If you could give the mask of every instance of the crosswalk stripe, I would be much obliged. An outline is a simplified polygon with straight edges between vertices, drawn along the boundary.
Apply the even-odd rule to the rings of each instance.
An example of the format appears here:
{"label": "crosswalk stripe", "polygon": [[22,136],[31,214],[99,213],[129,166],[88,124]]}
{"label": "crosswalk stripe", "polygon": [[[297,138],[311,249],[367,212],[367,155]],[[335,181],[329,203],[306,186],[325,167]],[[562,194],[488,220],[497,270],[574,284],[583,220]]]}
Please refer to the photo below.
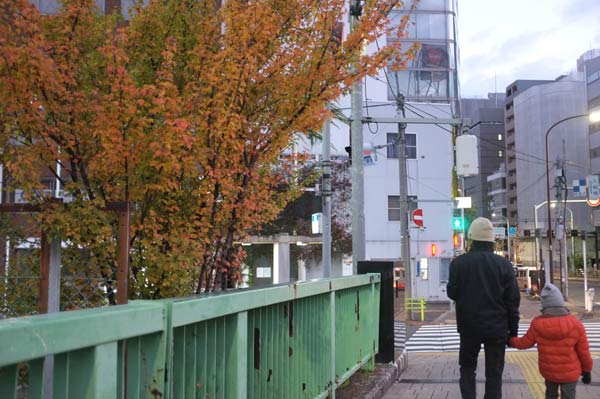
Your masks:
{"label": "crosswalk stripe", "polygon": [[[428,325],[422,326],[406,341],[406,326],[404,322],[399,321],[395,321],[394,327],[395,347],[399,350],[405,349],[409,352],[454,352],[459,350],[460,344],[460,338],[455,325],[439,324],[441,325]],[[583,322],[584,326],[586,330],[591,351],[596,352],[600,352],[600,323],[594,322],[589,323]],[[519,336],[523,336],[529,328],[529,323],[521,323],[519,326]],[[510,352],[520,350],[513,348],[506,348]],[[535,351],[536,347],[525,350],[528,351]]]}

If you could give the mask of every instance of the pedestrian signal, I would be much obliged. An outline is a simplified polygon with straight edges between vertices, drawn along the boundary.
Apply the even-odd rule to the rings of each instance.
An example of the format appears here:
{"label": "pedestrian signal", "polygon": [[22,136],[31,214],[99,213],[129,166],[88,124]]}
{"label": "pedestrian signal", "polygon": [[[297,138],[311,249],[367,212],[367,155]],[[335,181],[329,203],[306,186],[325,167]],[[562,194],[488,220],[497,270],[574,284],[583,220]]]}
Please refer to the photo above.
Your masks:
{"label": "pedestrian signal", "polygon": [[464,226],[462,217],[453,217],[453,229],[456,230],[463,230]]}

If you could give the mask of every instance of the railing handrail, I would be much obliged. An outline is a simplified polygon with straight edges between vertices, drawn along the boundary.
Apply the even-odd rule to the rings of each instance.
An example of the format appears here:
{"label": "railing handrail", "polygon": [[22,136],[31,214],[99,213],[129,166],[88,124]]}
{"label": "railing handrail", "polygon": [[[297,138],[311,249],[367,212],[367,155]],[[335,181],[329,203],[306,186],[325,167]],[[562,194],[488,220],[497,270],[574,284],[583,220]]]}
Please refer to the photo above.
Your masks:
{"label": "railing handrail", "polygon": [[[7,319],[0,321],[0,352],[0,367],[43,357],[50,354],[57,354],[161,331],[165,330],[165,321],[164,308],[162,304],[145,301],[138,303],[102,308],[79,310]],[[69,339],[64,339],[69,332]]]}
{"label": "railing handrail", "polygon": [[[168,299],[164,300],[172,303],[173,310],[172,322],[173,328],[183,325],[216,318],[236,313],[305,297],[323,294],[329,292],[380,282],[380,274],[366,274],[364,275],[342,277],[331,279],[322,279],[268,287],[257,290],[241,290],[231,291],[226,295],[222,295],[179,298],[175,300]],[[198,307],[198,301],[202,301],[203,307],[193,312],[186,312],[185,310]],[[227,307],[221,305],[225,300]],[[261,295],[256,295],[259,290]]]}

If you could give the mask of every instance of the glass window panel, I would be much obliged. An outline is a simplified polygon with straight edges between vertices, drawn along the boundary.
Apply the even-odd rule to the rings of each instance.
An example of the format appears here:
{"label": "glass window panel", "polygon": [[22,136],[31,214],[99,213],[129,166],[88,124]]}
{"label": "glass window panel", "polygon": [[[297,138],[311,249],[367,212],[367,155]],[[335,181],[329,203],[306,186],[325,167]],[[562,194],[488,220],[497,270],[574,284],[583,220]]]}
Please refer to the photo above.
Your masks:
{"label": "glass window panel", "polygon": [[[390,39],[396,39],[398,34],[397,30],[399,26],[402,21],[402,18],[406,16],[406,13],[398,12],[392,12],[390,15],[390,20],[393,30],[386,36]],[[415,15],[409,15],[409,21],[405,28],[406,37],[411,38],[416,38],[416,32]]]}
{"label": "glass window panel", "polygon": [[447,47],[448,53],[448,64],[449,68],[454,69],[456,69],[455,47],[454,43],[448,43]]}
{"label": "glass window panel", "polygon": [[447,35],[446,20],[446,14],[417,14],[416,17],[417,39],[446,39]]}
{"label": "glass window panel", "polygon": [[451,260],[450,258],[440,258],[440,283],[449,281],[449,268]]}
{"label": "glass window panel", "polygon": [[403,70],[394,72],[390,71],[388,74],[388,78],[390,81],[388,88],[388,98],[394,101],[398,93],[410,96],[414,96],[418,93],[417,84],[417,80],[415,76],[416,72],[409,70]]}
{"label": "glass window panel", "polygon": [[[406,133],[405,135],[406,141],[406,145],[405,149],[407,158],[410,159],[416,159],[417,151],[416,138],[416,134]],[[393,145],[387,147],[387,159],[394,159],[398,158],[397,146]],[[393,143],[396,141],[398,134],[396,133],[387,133],[387,144]]]}
{"label": "glass window panel", "polygon": [[416,71],[418,83],[417,93],[419,97],[448,97],[448,71]]}
{"label": "glass window panel", "polygon": [[417,56],[418,58],[418,67],[426,69],[444,69],[448,68],[449,63],[449,59],[448,46],[445,44],[440,44],[422,43],[420,50]]}
{"label": "glass window panel", "polygon": [[388,196],[388,208],[395,208],[399,209],[400,207],[400,201],[399,196]]}
{"label": "glass window panel", "polygon": [[422,10],[432,10],[441,11],[446,10],[448,2],[452,0],[420,0],[417,4],[417,9]]}
{"label": "glass window panel", "polygon": [[388,221],[400,221],[400,209],[388,209]]}
{"label": "glass window panel", "polygon": [[447,14],[446,19],[447,17],[447,25],[446,23],[447,29],[447,39],[450,40],[454,40],[456,39],[455,34],[455,28],[454,24],[455,22],[455,18],[454,14]]}

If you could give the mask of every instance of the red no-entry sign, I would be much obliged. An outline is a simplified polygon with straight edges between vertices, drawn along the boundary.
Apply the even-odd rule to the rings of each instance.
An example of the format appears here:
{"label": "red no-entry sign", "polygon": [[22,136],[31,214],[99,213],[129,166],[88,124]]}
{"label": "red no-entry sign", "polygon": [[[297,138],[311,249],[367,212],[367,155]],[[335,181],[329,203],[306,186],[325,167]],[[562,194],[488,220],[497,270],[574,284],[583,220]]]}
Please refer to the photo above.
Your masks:
{"label": "red no-entry sign", "polygon": [[424,227],[423,220],[423,210],[420,208],[418,208],[414,210],[412,214],[412,219],[413,223],[419,227]]}

